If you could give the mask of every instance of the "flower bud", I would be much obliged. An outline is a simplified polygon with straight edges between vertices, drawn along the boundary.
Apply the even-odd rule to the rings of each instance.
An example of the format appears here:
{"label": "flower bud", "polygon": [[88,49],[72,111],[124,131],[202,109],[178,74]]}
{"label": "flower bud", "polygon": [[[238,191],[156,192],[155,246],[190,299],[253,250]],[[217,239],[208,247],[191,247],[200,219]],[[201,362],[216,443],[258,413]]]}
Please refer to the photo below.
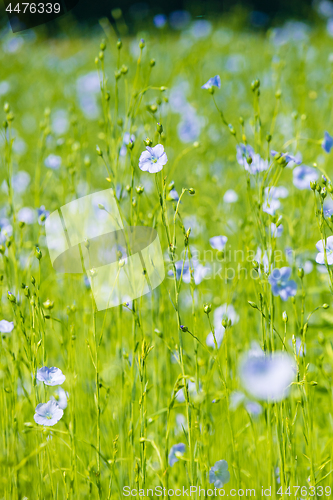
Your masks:
{"label": "flower bud", "polygon": [[320,193],[322,198],[325,199],[327,195],[327,192],[326,187],[324,187],[321,189],[321,193]]}
{"label": "flower bud", "polygon": [[330,180],[327,185],[327,189],[329,193],[333,193],[333,186]]}
{"label": "flower bud", "polygon": [[128,145],[129,146],[127,146],[130,151],[133,150],[134,146],[134,142],[131,138],[130,141]]}
{"label": "flower bud", "polygon": [[230,123],[228,126],[231,134],[235,136],[236,134],[236,132],[234,128]]}
{"label": "flower bud", "polygon": [[255,302],[249,301],[248,302],[249,304],[252,308],[257,309],[258,309],[258,308],[257,304],[253,303]]}
{"label": "flower bud", "polygon": [[160,135],[163,131],[163,126],[159,123],[157,123],[157,131]]}
{"label": "flower bud", "polygon": [[35,257],[40,261],[42,257],[42,253],[38,246],[36,247],[35,248]]}
{"label": "flower bud", "polygon": [[288,322],[288,316],[286,311],[284,311],[282,315],[282,318],[285,324],[286,323]]}
{"label": "flower bud", "polygon": [[17,303],[16,298],[10,291],[8,291],[7,296],[10,302],[13,302],[11,303],[15,304]]}
{"label": "flower bud", "polygon": [[35,279],[32,275],[31,277],[31,282],[35,287],[36,281]]}
{"label": "flower bud", "polygon": [[137,186],[136,188],[136,192],[140,195],[144,192],[144,187],[140,185],[141,186]]}
{"label": "flower bud", "polygon": [[223,318],[222,321],[222,326],[225,328],[227,328],[229,325],[228,319],[227,318]]}
{"label": "flower bud", "polygon": [[144,39],[141,39],[139,43],[139,48],[142,49],[145,47],[145,43]]}
{"label": "flower bud", "polygon": [[149,146],[148,147],[152,146],[153,143],[152,140],[147,137],[143,142],[144,142],[145,146]]}
{"label": "flower bud", "polygon": [[204,304],[203,308],[205,313],[208,314],[211,312],[211,305],[209,304]]}
{"label": "flower bud", "polygon": [[244,121],[243,117],[241,117],[240,116],[239,121],[242,126],[244,125]]}
{"label": "flower bud", "polygon": [[103,60],[104,58],[104,53],[105,52],[101,51],[99,53],[98,59],[99,57],[99,60]]}
{"label": "flower bud", "polygon": [[328,184],[327,183],[327,179],[325,175],[322,175],[322,180],[324,185]]}
{"label": "flower bud", "polygon": [[150,62],[150,67],[154,67],[156,63],[155,59],[151,59]]}
{"label": "flower bud", "polygon": [[330,306],[326,303],[321,306],[325,309],[328,309],[329,307]]}
{"label": "flower bud", "polygon": [[272,139],[272,135],[271,134],[267,134],[266,136],[266,140],[269,144],[270,143]]}
{"label": "flower bud", "polygon": [[190,195],[194,195],[195,193],[195,189],[193,188],[189,188],[188,191]]}
{"label": "flower bud", "polygon": [[47,299],[43,304],[44,308],[48,310],[51,310],[54,306],[54,302],[49,299]]}
{"label": "flower bud", "polygon": [[128,67],[126,65],[122,65],[120,70],[123,75],[124,75],[128,73]]}
{"label": "flower bud", "polygon": [[183,325],[180,325],[180,329],[184,332],[188,332],[189,331],[187,327]]}
{"label": "flower bud", "polygon": [[116,45],[118,50],[120,50],[122,47],[122,42],[120,39],[118,40]]}
{"label": "flower bud", "polygon": [[103,153],[98,145],[96,147],[96,151],[99,156],[102,157],[103,157]]}
{"label": "flower bud", "polygon": [[299,268],[298,271],[298,275],[300,279],[303,279],[304,275],[304,270],[303,268]]}
{"label": "flower bud", "polygon": [[9,113],[10,109],[9,103],[7,101],[4,105],[4,111],[5,113]]}
{"label": "flower bud", "polygon": [[280,89],[276,91],[275,96],[277,99],[281,98],[282,92]]}
{"label": "flower bud", "polygon": [[310,188],[314,191],[316,190],[317,186],[317,182],[313,180],[311,181],[310,182]]}

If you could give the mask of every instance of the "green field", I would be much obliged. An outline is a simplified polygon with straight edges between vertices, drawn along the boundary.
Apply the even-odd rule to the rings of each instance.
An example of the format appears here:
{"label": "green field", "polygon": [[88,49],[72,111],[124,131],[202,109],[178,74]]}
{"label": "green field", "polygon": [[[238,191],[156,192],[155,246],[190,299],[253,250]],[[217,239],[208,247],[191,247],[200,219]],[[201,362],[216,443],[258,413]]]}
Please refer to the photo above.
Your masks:
{"label": "green field", "polygon": [[[154,28],[152,23],[135,36],[124,35],[120,43],[110,23],[103,19],[95,30],[80,31],[68,22],[57,38],[45,37],[43,28],[14,35],[4,28],[0,35],[1,173],[0,230],[0,323],[1,339],[0,362],[0,498],[5,500],[122,499],[130,488],[145,498],[180,496],[206,498],[212,496],[262,497],[262,486],[271,498],[330,497],[333,486],[333,314],[330,308],[333,289],[332,251],[333,219],[332,153],[326,132],[333,134],[333,41],[322,23],[315,27],[293,22],[266,32],[243,26],[241,15],[219,20],[195,21],[181,31]],[[166,276],[162,284],[143,296],[99,312],[85,274],[58,274],[52,267],[45,234],[45,216],[76,199],[112,188],[124,225],[155,227],[162,245]],[[63,414],[56,424],[47,426],[35,422],[37,404],[49,402],[61,388]],[[157,174],[139,169],[139,158],[149,145],[163,144],[168,161]],[[48,385],[36,378],[41,367],[58,367],[67,379],[60,385]],[[227,461],[229,473],[216,474],[210,469],[220,460]],[[220,75],[221,87],[200,88],[213,76]],[[273,271],[285,267],[291,268],[282,279]],[[299,166],[283,153],[294,155]],[[121,267],[124,256],[118,251]]]}

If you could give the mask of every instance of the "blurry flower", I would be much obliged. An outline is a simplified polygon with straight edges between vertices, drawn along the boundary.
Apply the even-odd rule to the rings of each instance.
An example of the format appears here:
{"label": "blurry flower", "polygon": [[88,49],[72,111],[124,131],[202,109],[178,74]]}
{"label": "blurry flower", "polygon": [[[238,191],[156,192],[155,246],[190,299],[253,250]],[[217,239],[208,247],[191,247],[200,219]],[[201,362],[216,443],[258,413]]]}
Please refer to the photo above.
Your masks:
{"label": "blurry flower", "polygon": [[299,166],[293,169],[293,182],[295,186],[299,189],[311,189],[310,186],[310,181],[314,181],[318,179],[318,175],[317,171],[313,168],[305,165],[301,166]]}
{"label": "blurry flower", "polygon": [[186,429],[187,422],[185,417],[183,414],[179,413],[176,415],[176,419],[177,429],[179,433],[183,432],[183,429]]}
{"label": "blurry flower", "polygon": [[51,125],[52,130],[56,135],[60,135],[65,134],[68,130],[69,126],[69,122],[68,115],[67,111],[63,109],[58,109],[52,114]]}
{"label": "blurry flower", "polygon": [[261,414],[263,410],[262,406],[257,402],[248,400],[244,403],[245,408],[249,414],[253,417],[255,417]]}
{"label": "blurry flower", "polygon": [[20,210],[19,211],[17,216],[19,221],[23,222],[26,224],[32,224],[34,223],[36,219],[36,215],[34,210],[32,208],[28,207],[25,207]]}
{"label": "blurry flower", "polygon": [[216,75],[208,80],[201,88],[204,89],[209,89],[215,86],[215,87],[220,88],[221,86],[221,80],[219,75]]}
{"label": "blurry flower", "polygon": [[164,151],[164,146],[158,143],[155,147],[151,147],[147,146],[145,151],[141,154],[139,161],[139,168],[143,171],[147,171],[150,173],[156,173],[162,170],[163,167],[168,161],[166,153]]}
{"label": "blurry flower", "polygon": [[1,81],[0,84],[0,96],[7,94],[10,89],[10,85],[9,84],[7,81]]}
{"label": "blurry flower", "polygon": [[326,17],[328,18],[333,17],[333,4],[331,1],[327,0],[321,0],[321,1],[315,4],[318,12],[322,17]]}
{"label": "blurry flower", "polygon": [[53,154],[51,154],[45,159],[44,163],[47,168],[50,168],[54,170],[58,169],[61,165],[62,161],[61,157]]}
{"label": "blurry flower", "polygon": [[275,401],[279,401],[283,399],[287,396],[289,387],[295,377],[296,373],[295,361],[290,355],[285,352],[275,352],[269,355],[265,355],[262,350],[261,352],[248,353],[241,362],[240,367],[240,376],[243,387],[253,396],[260,400],[265,400],[270,402]]}
{"label": "blurry flower", "polygon": [[188,107],[182,115],[182,119],[179,123],[177,129],[180,140],[185,143],[193,142],[199,138],[201,131],[202,126],[202,122],[201,117],[200,119],[192,108]]}
{"label": "blurry flower", "polygon": [[217,489],[223,488],[224,485],[229,482],[230,478],[230,474],[228,470],[228,463],[224,460],[218,460],[210,470],[209,473],[209,483],[214,485]]}
{"label": "blurry flower", "polygon": [[[269,272],[269,261],[266,250],[264,253],[263,253],[261,248],[259,246],[257,249],[256,255],[254,260],[258,262],[262,267],[264,272],[267,273]],[[259,266],[259,273],[260,275],[262,270]]]}
{"label": "blurry flower", "polygon": [[55,400],[51,400],[44,404],[38,404],[35,411],[34,419],[37,424],[47,426],[53,426],[61,419],[63,415],[63,410],[56,404]]}
{"label": "blurry flower", "polygon": [[3,333],[10,333],[14,328],[14,324],[15,323],[4,320],[1,320],[0,323],[0,332]]}
{"label": "blurry flower", "polygon": [[[31,178],[29,173],[25,171],[20,171],[12,177],[12,184],[13,190],[15,194],[20,194],[25,192],[30,183]],[[6,193],[8,193],[8,186],[6,181],[4,181],[2,185],[2,190]]]}
{"label": "blurry flower", "polygon": [[[189,395],[195,398],[198,396],[197,388],[196,387],[196,383],[191,381],[192,380],[188,380],[188,383],[187,381]],[[178,402],[181,403],[185,402],[185,398],[184,389],[182,388],[176,393],[175,397]],[[201,390],[201,386],[199,383],[199,391]]]}
{"label": "blurry flower", "polygon": [[164,27],[165,26],[167,22],[167,18],[166,15],[162,14],[157,14],[159,15],[155,15],[153,19],[154,26],[160,29]]}
{"label": "blurry flower", "polygon": [[212,26],[211,22],[205,19],[202,19],[194,21],[190,29],[190,32],[192,36],[198,39],[202,39],[207,37],[211,34],[212,30]]}
{"label": "blurry flower", "polygon": [[333,137],[326,131],[325,130],[324,139],[322,143],[322,147],[326,153],[330,153],[331,150],[333,146]]}
{"label": "blurry flower", "polygon": [[185,452],[185,444],[181,443],[178,444],[174,445],[173,445],[170,450],[168,458],[169,466],[172,467],[175,463],[179,461],[179,456],[182,456]]}
{"label": "blurry flower", "polygon": [[283,301],[289,300],[288,298],[296,295],[297,289],[297,285],[294,280],[290,280],[291,268],[287,267],[283,267],[279,269],[274,269],[269,277],[269,283],[271,284],[272,292],[274,296],[280,296]]}
{"label": "blurry flower", "polygon": [[[295,164],[299,165],[301,162],[299,155],[294,156],[288,153],[285,153],[281,154],[281,157],[284,158],[287,163],[292,162]],[[278,154],[279,154],[277,151],[271,150],[271,154],[273,158],[274,157]]]}
{"label": "blurry flower", "polygon": [[[302,343],[302,339],[298,337],[295,340],[295,347],[297,356],[301,356],[301,357],[305,356],[306,352],[306,348],[305,344]],[[290,342],[291,344],[293,343],[291,342]]]}
{"label": "blurry flower", "polygon": [[47,367],[43,367],[37,370],[37,380],[41,381],[45,383],[45,385],[52,386],[60,385],[64,382],[66,378],[65,376],[59,368],[53,367],[49,368]]}
{"label": "blurry flower", "polygon": [[276,225],[273,223],[271,223],[271,234],[272,236],[277,238],[281,236],[283,232],[283,226],[281,223],[277,228]]}
{"label": "blurry flower", "polygon": [[[230,320],[232,325],[236,324],[239,320],[239,316],[236,312],[233,306],[226,303],[219,307],[214,310],[214,328],[216,343],[218,348],[220,347],[224,336],[225,329],[222,325],[222,320]],[[215,348],[215,342],[214,337],[211,331],[206,338],[206,344],[210,347]]]}
{"label": "blurry flower", "polygon": [[38,218],[38,222],[40,225],[44,225],[45,224],[45,220],[50,214],[50,212],[46,210],[44,205],[37,209]]}
{"label": "blurry flower", "polygon": [[60,408],[63,410],[67,407],[67,400],[68,394],[63,388],[59,387],[58,387],[55,392],[55,396],[52,396],[51,400],[55,400],[55,401],[59,407]]}
{"label": "blurry flower", "polygon": [[210,238],[210,240],[209,241],[212,248],[218,250],[218,251],[222,251],[224,248],[228,240],[229,239],[225,236],[217,236]]}
{"label": "blurry flower", "polygon": [[178,192],[174,189],[172,189],[168,194],[167,199],[170,200],[174,200],[176,202],[180,201],[179,200],[179,196]]}
{"label": "blurry flower", "polygon": [[[243,166],[245,170],[250,172],[252,174],[256,174],[263,171],[268,169],[268,161],[261,158],[260,154],[255,154],[253,148],[249,145],[239,144],[236,148],[237,151],[236,158],[239,165]],[[250,159],[252,163],[248,163],[247,159]]]}
{"label": "blurry flower", "polygon": [[234,190],[230,189],[226,191],[224,195],[223,200],[226,203],[233,203],[237,202],[238,198],[238,195]]}
{"label": "blurry flower", "polygon": [[288,196],[288,192],[287,188],[282,186],[278,187],[265,187],[265,200],[263,206],[263,211],[271,215],[274,215],[276,210],[280,207],[280,203],[279,198],[285,198]]}
{"label": "blurry flower", "polygon": [[[210,272],[210,266],[203,266],[200,262],[193,258],[191,262],[191,266],[193,273],[193,278],[196,285],[199,285],[206,277]],[[179,280],[183,269],[183,282],[187,284],[191,283],[191,275],[190,266],[188,261],[183,262],[183,260],[180,260],[175,263],[177,278]],[[173,270],[169,270],[168,275],[173,277]]]}
{"label": "blurry flower", "polygon": [[191,19],[191,14],[187,11],[182,10],[179,10],[172,12],[169,17],[170,24],[173,29],[180,30],[184,29],[189,23]]}
{"label": "blurry flower", "polygon": [[96,71],[91,71],[91,72],[78,78],[76,84],[78,94],[79,93],[88,93],[95,94],[100,92],[100,82],[98,74]]}
{"label": "blurry flower", "polygon": [[[329,236],[326,241],[325,247],[328,266],[333,264],[333,236]],[[324,245],[322,240],[320,240],[316,243],[316,247],[319,253],[317,254],[316,258],[316,262],[319,264],[325,264],[325,256]]]}
{"label": "blurry flower", "polygon": [[235,411],[244,401],[246,398],[245,394],[243,392],[239,391],[234,391],[230,394],[229,407],[231,411]]}

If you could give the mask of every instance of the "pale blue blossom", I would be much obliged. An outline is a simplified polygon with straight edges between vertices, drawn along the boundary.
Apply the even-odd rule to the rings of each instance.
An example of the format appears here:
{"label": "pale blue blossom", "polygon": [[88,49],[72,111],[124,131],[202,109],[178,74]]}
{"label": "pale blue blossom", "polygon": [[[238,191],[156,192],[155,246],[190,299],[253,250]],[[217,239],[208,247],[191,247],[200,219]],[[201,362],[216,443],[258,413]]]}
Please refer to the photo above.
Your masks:
{"label": "pale blue blossom", "polygon": [[296,188],[301,189],[301,190],[306,189],[310,190],[310,182],[312,181],[316,181],[318,178],[318,173],[314,168],[304,165],[294,168],[293,173],[293,182]]}
{"label": "pale blue blossom", "polygon": [[68,394],[62,387],[58,387],[54,393],[54,395],[51,399],[55,400],[55,401],[62,410],[64,410],[67,406],[67,402]]}
{"label": "pale blue blossom", "polygon": [[45,225],[45,220],[50,214],[50,212],[46,210],[44,205],[41,206],[41,207],[37,209],[38,219],[38,223],[41,225]]}
{"label": "pale blue blossom", "polygon": [[[327,262],[328,266],[333,264],[333,236],[329,236],[326,241],[325,247],[326,251]],[[323,240],[319,240],[316,244],[316,247],[319,253],[317,254],[316,258],[316,262],[319,264],[324,265],[325,263],[325,254]]]}
{"label": "pale blue blossom", "polygon": [[46,167],[51,169],[56,170],[61,166],[62,161],[61,157],[53,154],[51,154],[45,159],[44,163]]}
{"label": "pale blue blossom", "polygon": [[232,326],[239,321],[239,316],[236,311],[234,307],[230,304],[225,303],[214,310],[213,321],[214,326],[215,340],[212,332],[209,333],[206,339],[206,343],[209,347],[216,348],[215,339],[218,348],[220,347],[224,336],[225,329],[222,324],[222,320],[230,320]]}
{"label": "pale blue blossom", "polygon": [[38,404],[35,410],[34,420],[37,424],[47,426],[53,426],[61,419],[63,415],[63,411],[53,399],[44,404]]}
{"label": "pale blue blossom", "polygon": [[167,22],[167,18],[165,14],[158,14],[154,16],[153,20],[154,26],[160,29],[164,27],[165,26]]}
{"label": "pale blue blossom", "polygon": [[139,161],[139,168],[143,171],[147,171],[150,173],[156,173],[162,170],[164,165],[167,163],[168,159],[166,154],[164,151],[164,146],[158,143],[155,147],[151,147],[147,146],[145,151],[141,154]]}
{"label": "pale blue blossom", "polygon": [[[240,165],[244,167],[244,169],[254,175],[255,174],[259,173],[268,169],[268,161],[263,159],[260,155],[255,153],[253,148],[249,145],[239,144],[236,148],[237,151],[236,156],[237,161]],[[252,159],[252,161],[250,164],[247,160]]]}
{"label": "pale blue blossom", "polygon": [[271,235],[276,238],[280,237],[282,234],[284,229],[282,224],[280,224],[277,228],[276,225],[277,224],[271,223]]}
{"label": "pale blue blossom", "polygon": [[296,282],[290,279],[291,273],[291,268],[287,267],[283,267],[279,269],[278,268],[274,269],[269,277],[269,282],[271,285],[272,292],[274,296],[280,296],[283,301],[289,300],[288,298],[296,295],[297,290],[297,286]]}
{"label": "pale blue blossom", "polygon": [[229,239],[225,236],[215,236],[211,238],[210,239],[209,241],[212,248],[218,250],[218,251],[222,251],[224,248],[228,240]]}
{"label": "pale blue blossom", "polygon": [[228,463],[224,460],[218,460],[210,470],[209,473],[209,483],[214,485],[217,489],[223,488],[224,485],[229,482],[230,478],[230,474],[228,470]]}
{"label": "pale blue blossom", "polygon": [[330,153],[331,150],[333,146],[333,137],[326,131],[325,130],[324,139],[322,143],[322,147],[326,153]]}
{"label": "pale blue blossom", "polygon": [[238,195],[234,190],[230,189],[226,191],[224,195],[223,200],[226,203],[234,203],[238,201]]}
{"label": "pale blue blossom", "polygon": [[185,448],[186,450],[185,444],[181,443],[178,444],[174,445],[173,445],[170,450],[168,458],[169,466],[172,467],[175,463],[179,461],[179,457],[183,455],[185,452]]}
{"label": "pale blue blossom", "polygon": [[0,323],[0,332],[3,333],[10,333],[14,328],[14,324],[15,323],[4,320],[1,320]]}
{"label": "pale blue blossom", "polygon": [[213,87],[221,88],[221,79],[219,75],[216,75],[208,80],[201,88],[204,89],[209,89]]}
{"label": "pale blue blossom", "polygon": [[17,217],[20,222],[24,222],[26,224],[33,224],[36,220],[36,215],[35,210],[29,207],[25,207],[21,209],[20,209],[17,215]]}
{"label": "pale blue blossom", "polygon": [[41,381],[45,383],[45,385],[52,386],[60,385],[64,382],[66,378],[65,376],[59,368],[53,367],[49,368],[45,366],[37,370],[37,380]]}
{"label": "pale blue blossom", "polygon": [[269,402],[280,401],[288,395],[288,390],[296,375],[296,365],[293,357],[285,352],[275,352],[267,355],[262,351],[255,352],[246,354],[241,362],[239,371],[242,384],[246,391],[254,397],[260,400],[264,400]]}

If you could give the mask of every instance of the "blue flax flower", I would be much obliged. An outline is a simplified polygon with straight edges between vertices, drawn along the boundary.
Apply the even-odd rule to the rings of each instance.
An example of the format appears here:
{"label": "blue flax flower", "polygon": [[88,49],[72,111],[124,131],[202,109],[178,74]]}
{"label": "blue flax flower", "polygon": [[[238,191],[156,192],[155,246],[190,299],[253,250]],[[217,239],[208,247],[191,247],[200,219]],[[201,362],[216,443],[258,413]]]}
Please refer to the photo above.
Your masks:
{"label": "blue flax flower", "polygon": [[181,443],[175,445],[174,444],[170,450],[168,459],[170,467],[172,467],[175,463],[179,461],[179,455],[183,455],[185,452],[185,444]]}
{"label": "blue flax flower", "polygon": [[322,143],[322,147],[326,153],[330,153],[331,150],[333,146],[333,137],[326,131],[325,130],[324,139]]}
{"label": "blue flax flower", "polygon": [[224,248],[228,240],[229,239],[225,236],[215,236],[211,238],[210,239],[209,241],[212,248],[218,250],[218,251],[222,251]]}
{"label": "blue flax flower", "polygon": [[34,419],[37,424],[47,426],[53,426],[61,419],[63,415],[63,411],[53,399],[44,404],[38,404],[35,411]]}
{"label": "blue flax flower", "polygon": [[143,171],[147,171],[150,173],[156,173],[162,170],[163,166],[167,163],[168,159],[166,154],[164,151],[164,146],[158,143],[155,147],[151,147],[147,146],[145,151],[141,154],[139,161],[139,168]]}
{"label": "blue flax flower", "polygon": [[293,173],[293,182],[296,188],[301,189],[301,190],[306,189],[310,190],[310,182],[318,179],[318,173],[314,168],[304,165],[294,168]]}
{"label": "blue flax flower", "polygon": [[37,372],[37,379],[45,383],[45,385],[52,386],[60,385],[64,382],[66,378],[65,376],[59,368],[53,367],[50,368],[46,367],[41,367]]}
{"label": "blue flax flower", "polygon": [[325,264],[325,250],[326,250],[326,254],[327,262],[328,266],[333,264],[333,236],[329,236],[326,241],[325,247],[324,251],[324,245],[322,240],[319,240],[316,245],[316,247],[319,253],[317,254],[316,258],[316,262],[319,264]]}
{"label": "blue flax flower", "polygon": [[294,280],[290,280],[291,268],[287,267],[283,267],[279,269],[274,269],[269,277],[269,281],[271,285],[273,296],[280,296],[283,301],[289,300],[288,298],[296,295],[297,285]]}
{"label": "blue flax flower", "polygon": [[208,80],[201,88],[204,89],[209,89],[213,87],[221,88],[221,79],[219,75],[216,75]]}
{"label": "blue flax flower", "polygon": [[230,478],[230,474],[228,470],[228,463],[224,460],[218,460],[210,470],[209,473],[209,483],[211,484],[213,483],[215,487],[219,489],[222,488],[225,484],[229,482]]}
{"label": "blue flax flower", "polygon": [[273,158],[274,157],[278,154],[280,154],[280,157],[284,158],[287,163],[287,164],[291,162],[292,162],[298,165],[301,164],[301,160],[300,160],[299,156],[295,156],[288,153],[289,152],[283,153],[278,153],[277,151],[271,150],[271,154]]}

